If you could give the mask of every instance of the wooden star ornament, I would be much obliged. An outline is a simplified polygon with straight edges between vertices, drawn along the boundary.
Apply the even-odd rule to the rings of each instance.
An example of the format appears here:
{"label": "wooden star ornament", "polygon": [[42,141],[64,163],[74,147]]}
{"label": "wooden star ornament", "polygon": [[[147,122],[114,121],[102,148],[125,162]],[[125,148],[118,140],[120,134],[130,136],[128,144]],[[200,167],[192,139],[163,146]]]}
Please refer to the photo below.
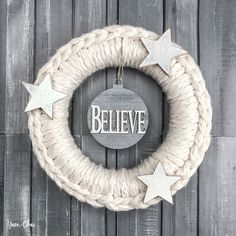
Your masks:
{"label": "wooden star ornament", "polygon": [[153,174],[152,175],[148,175],[138,176],[138,179],[142,181],[147,187],[146,196],[145,194],[144,203],[145,203],[157,197],[160,197],[165,200],[172,204],[173,204],[173,201],[171,191],[171,186],[177,182],[182,177],[176,176],[167,176],[161,163],[159,162]]}
{"label": "wooden star ornament", "polygon": [[170,71],[171,59],[187,53],[188,52],[184,50],[176,45],[173,44],[171,40],[171,32],[169,28],[158,40],[152,40],[144,38],[141,38],[142,41],[148,52],[148,55],[140,65],[140,67],[157,64],[162,68],[167,75],[170,75]]}
{"label": "wooden star ornament", "polygon": [[66,97],[67,95],[57,91],[52,88],[52,84],[50,75],[48,73],[46,76],[40,84],[41,85],[28,84],[30,83],[22,82],[22,83],[27,90],[30,94],[31,98],[25,110],[25,112],[33,110],[39,108],[43,109],[46,114],[51,118],[52,118],[53,112],[53,104],[58,101]]}

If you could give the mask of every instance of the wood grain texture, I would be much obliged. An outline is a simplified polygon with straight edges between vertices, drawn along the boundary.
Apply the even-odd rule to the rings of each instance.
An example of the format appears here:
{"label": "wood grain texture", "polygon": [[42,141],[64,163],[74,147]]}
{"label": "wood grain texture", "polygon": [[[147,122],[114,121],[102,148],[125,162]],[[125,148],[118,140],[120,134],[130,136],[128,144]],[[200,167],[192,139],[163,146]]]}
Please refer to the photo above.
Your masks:
{"label": "wood grain texture", "polygon": [[[236,2],[232,0],[225,1],[221,0],[203,1],[185,0],[181,1],[173,0],[99,0],[42,0],[38,1],[22,0],[1,0],[0,5],[0,127],[0,235],[69,235],[78,236],[95,235],[110,236],[127,235],[141,236],[150,235],[154,236],[213,235],[234,235],[236,231],[236,215],[235,167],[236,127],[235,123],[236,115],[234,107],[236,100],[234,79],[236,70]],[[104,209],[95,209],[87,204],[83,204],[59,189],[46,175],[39,166],[36,157],[32,155],[26,120],[27,116],[23,112],[28,99],[28,94],[20,84],[21,80],[32,82],[38,70],[56,51],[61,46],[72,38],[97,28],[118,23],[140,26],[161,34],[164,29],[171,28],[173,39],[187,50],[200,64],[213,104],[213,137],[212,144],[198,173],[193,176],[187,186],[174,196],[175,205],[171,206],[167,203],[162,203],[144,210],[134,210],[129,212],[117,213]],[[124,85],[138,94],[145,102],[150,112],[150,120],[148,132],[138,144],[128,149],[118,151],[104,148],[95,141],[89,133],[86,117],[88,107],[93,98],[106,89],[111,88],[118,69],[108,68],[93,75],[76,90],[72,103],[72,111],[70,121],[73,135],[77,144],[93,161],[109,168],[133,167],[139,163],[157,148],[165,136],[168,126],[168,107],[159,86],[150,78],[132,69],[125,69]],[[35,223],[35,227],[18,227],[8,228],[8,221],[21,224],[27,221]]]}
{"label": "wood grain texture", "polygon": [[[173,206],[166,202],[163,202],[162,225],[162,236],[179,235],[186,235],[193,236],[197,235],[197,208],[198,210],[197,200],[198,174],[196,173],[191,179],[187,186],[178,192],[174,198],[174,204]],[[198,59],[198,30],[197,26],[198,14],[198,5],[197,1],[193,0],[181,1],[173,0],[167,0],[165,7],[165,28],[171,28],[172,40],[179,44],[186,50],[190,53],[197,62]],[[166,134],[166,130],[169,114],[168,105],[165,105],[164,108],[165,124],[163,128],[164,135]]]}
{"label": "wood grain texture", "polygon": [[[33,155],[32,174],[32,184],[31,209],[32,221],[38,226],[32,229],[32,234],[37,236],[45,234],[47,231],[47,179],[46,174],[40,167],[35,155]],[[35,7],[35,37],[36,35],[35,42],[35,54],[34,61],[35,59],[34,77],[35,81],[37,74],[38,71],[48,59],[50,54],[49,47],[50,49],[49,43],[50,27],[50,16],[48,7],[50,2],[46,0],[44,1],[37,1]]]}
{"label": "wood grain texture", "polygon": [[216,137],[212,139],[212,144],[200,169],[199,188],[199,235],[206,235],[210,236],[215,235],[234,235],[236,231],[236,192],[235,188],[236,184],[236,161],[235,157],[236,149],[236,137]]}
{"label": "wood grain texture", "polygon": [[236,101],[235,85],[236,63],[236,33],[235,29],[236,21],[236,2],[233,0],[226,1],[220,0],[208,1],[200,0],[199,19],[200,55],[200,65],[211,96],[213,108],[213,127],[212,134],[215,136],[231,136],[235,137],[236,131],[236,125],[235,121],[236,117],[236,112],[232,106]]}
{"label": "wood grain texture", "polygon": [[3,230],[4,226],[3,221],[4,223],[4,163],[5,153],[6,139],[4,134],[1,134],[0,137],[0,235],[3,235]]}
{"label": "wood grain texture", "polygon": [[6,152],[4,164],[4,235],[8,236],[9,235],[13,236],[14,235],[30,235],[31,227],[14,227],[10,228],[10,223],[15,223],[20,225],[26,222],[30,222],[30,199],[31,179],[30,181],[31,173],[31,143],[28,135],[9,135],[6,139]]}
{"label": "wood grain texture", "polygon": [[[135,91],[144,101],[149,111],[149,127],[146,134],[140,142],[134,147],[132,147],[128,150],[122,150],[118,152],[117,162],[119,168],[122,167],[131,168],[140,162],[144,158],[145,158],[158,147],[158,142],[160,139],[162,132],[162,93],[158,85],[150,78],[136,71],[127,68],[124,75],[124,86],[131,90]],[[119,25],[128,24],[140,26],[158,33],[161,33],[163,28],[163,5],[162,1],[149,1],[133,0],[131,1],[119,0]],[[117,235],[161,235],[160,221],[161,217],[161,203],[157,206],[141,211],[131,211],[127,213],[117,213]],[[156,215],[155,219],[152,219],[152,215]],[[133,9],[131,10],[127,12],[127,9]],[[155,106],[155,110],[151,109]],[[142,154],[146,152],[146,156]]]}
{"label": "wood grain texture", "polygon": [[[98,235],[100,236],[105,235],[105,210],[106,209],[102,208],[97,209],[86,203],[82,203],[84,204],[81,204],[81,235]],[[105,147],[104,147],[96,142],[91,135],[83,135],[82,138],[82,150],[85,154],[85,155],[89,156],[92,161],[98,164],[103,164],[103,166],[105,166],[106,158],[106,151]]]}
{"label": "wood grain texture", "polygon": [[[68,1],[60,0],[52,0],[46,3],[46,9],[48,20],[47,22],[49,27],[48,38],[48,55],[51,56],[55,53],[58,48],[69,41],[72,36],[72,2]],[[70,196],[64,192],[60,190],[56,184],[47,176],[46,188],[47,196],[46,200],[47,204],[46,230],[47,235],[70,235]],[[54,226],[57,225],[57,227]]]}
{"label": "wood grain texture", "polygon": [[[88,108],[93,98],[94,98],[101,92],[106,89],[106,72],[104,70],[95,73],[76,90],[74,96],[73,100],[72,123],[72,131],[74,135],[81,135],[81,149],[87,154],[96,162],[100,164],[106,165],[106,149],[99,144],[92,138],[87,126],[87,116]],[[92,30],[98,28],[100,28],[106,25],[106,0],[99,1],[93,0],[74,0],[74,11],[73,32],[74,36],[79,36]],[[81,204],[80,209],[80,218],[81,230],[80,235],[105,235],[106,230],[105,227],[106,211],[104,208],[98,210],[87,204]],[[77,200],[73,199],[72,204]]]}
{"label": "wood grain texture", "polygon": [[5,121],[6,119],[5,128],[6,132],[10,134],[17,133],[19,134],[28,133],[27,125],[26,121],[27,117],[24,113],[25,106],[29,96],[21,84],[21,80],[32,82],[33,76],[33,49],[34,27],[33,29],[34,21],[34,1],[28,0],[15,0],[7,2],[7,26],[6,35],[7,39],[6,50],[6,92]]}
{"label": "wood grain texture", "polygon": [[[34,36],[33,32],[34,18],[34,1],[16,1],[3,1],[6,5],[6,42],[5,79],[6,83],[5,90],[5,114],[6,152],[4,163],[4,208],[3,235],[31,235],[31,227],[17,227],[9,228],[10,223],[22,224],[31,221],[30,213],[31,171],[31,144],[28,136],[27,123],[26,121],[27,117],[24,110],[28,95],[21,85],[21,80],[28,81],[32,81],[33,77],[33,42]],[[4,78],[1,78],[4,84]]]}
{"label": "wood grain texture", "polygon": [[0,111],[0,133],[5,133],[5,101],[6,89],[5,91],[6,85],[6,44],[7,16],[7,2],[5,1],[0,1],[0,28],[1,32],[0,37],[0,82],[0,98],[1,102]]}
{"label": "wood grain texture", "polygon": [[[49,179],[41,169],[38,164],[36,159],[34,157],[32,169],[32,221],[36,223],[38,227],[32,228],[33,235],[42,235],[46,234],[51,235],[70,235],[70,196],[61,191],[52,180]],[[71,39],[72,35],[72,2],[67,1],[43,0],[43,1],[36,1],[35,18],[36,16],[35,33],[36,38],[35,43],[35,76],[40,67],[55,53],[57,49]]]}
{"label": "wood grain texture", "polygon": [[[118,24],[118,17],[119,17],[118,13],[119,7],[118,8],[119,0],[111,0],[106,2],[106,24],[109,25]],[[109,236],[116,236],[117,234],[117,213],[109,210],[106,210],[106,235]],[[117,150],[110,149],[106,149],[106,167],[110,169],[116,169],[117,167]],[[107,68],[106,71],[106,89],[112,88],[114,80],[115,79],[117,78],[117,69],[113,68]]]}

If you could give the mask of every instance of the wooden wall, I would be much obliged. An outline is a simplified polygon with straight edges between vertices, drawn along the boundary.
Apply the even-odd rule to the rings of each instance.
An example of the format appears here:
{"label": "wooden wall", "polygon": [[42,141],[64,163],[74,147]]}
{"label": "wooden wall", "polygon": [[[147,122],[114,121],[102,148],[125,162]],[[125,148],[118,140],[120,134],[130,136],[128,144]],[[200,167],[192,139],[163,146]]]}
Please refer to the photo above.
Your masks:
{"label": "wooden wall", "polygon": [[[62,235],[103,236],[188,236],[220,236],[236,234],[236,88],[236,0],[0,0],[0,166],[0,235],[41,235],[58,236]],[[23,112],[29,96],[20,84],[21,80],[33,82],[39,69],[56,51],[61,46],[71,39],[96,28],[112,24],[128,24],[140,26],[161,34],[166,28],[171,28],[173,39],[189,51],[201,67],[212,99],[213,109],[213,117],[212,144],[199,170],[192,178],[187,186],[176,194],[173,206],[165,202],[145,210],[135,210],[118,214],[105,209],[95,209],[86,204],[82,204],[59,189],[41,170],[33,153],[27,129],[27,115]],[[133,70],[125,70],[125,86],[139,94],[146,102],[150,115],[148,135],[137,145],[129,149],[119,151],[109,150],[96,143],[89,133],[86,122],[87,109],[92,99],[103,90],[111,87],[116,75],[116,69],[109,69],[95,73],[76,91],[72,101],[71,118],[71,130],[78,144],[94,161],[110,168],[132,167],[158,147],[166,132],[168,124],[168,108],[165,97],[156,83]],[[36,227],[22,227],[21,223],[31,221]],[[19,227],[9,227],[10,222],[19,224]]]}

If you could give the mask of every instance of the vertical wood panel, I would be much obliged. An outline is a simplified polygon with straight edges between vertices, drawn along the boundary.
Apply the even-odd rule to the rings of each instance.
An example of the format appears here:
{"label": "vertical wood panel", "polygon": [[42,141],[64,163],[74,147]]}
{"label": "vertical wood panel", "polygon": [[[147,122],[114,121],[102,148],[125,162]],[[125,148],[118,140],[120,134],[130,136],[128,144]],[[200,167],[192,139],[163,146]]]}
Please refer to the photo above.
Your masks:
{"label": "vertical wood panel", "polygon": [[1,103],[0,110],[0,133],[4,133],[5,131],[5,103],[6,75],[6,32],[7,8],[7,2],[6,0],[2,1],[4,0],[0,1],[0,32],[1,30],[0,39],[0,85],[0,99]]}
{"label": "vertical wood panel", "polygon": [[[70,196],[64,192],[60,190],[58,186],[42,171],[37,162],[36,158],[34,157],[32,175],[32,221],[38,226],[32,229],[33,235],[70,235]],[[40,67],[47,62],[47,61],[56,51],[60,47],[71,39],[72,33],[72,3],[69,1],[44,0],[36,2],[36,16],[35,33],[36,37],[35,52],[35,75]]]}
{"label": "vertical wood panel", "polygon": [[[73,197],[71,197],[71,208],[70,215],[71,213],[70,226],[70,235],[73,236],[78,236],[82,235],[81,232],[81,204],[78,200]],[[80,135],[74,135],[74,137],[75,141],[79,148],[81,148],[81,143],[82,143]]]}
{"label": "vertical wood panel", "polygon": [[235,157],[236,149],[236,137],[218,137],[212,139],[212,144],[200,169],[199,188],[199,235],[209,236],[218,235],[235,235],[236,229],[236,188],[235,190],[236,182],[236,161]]}
{"label": "vertical wood panel", "polygon": [[6,150],[6,154],[4,162],[4,235],[30,235],[30,228],[21,226],[9,229],[7,225],[11,222],[21,225],[25,222],[30,222],[30,193],[31,183],[30,179],[31,175],[31,156],[30,143],[28,135],[22,135],[28,133],[26,122],[27,117],[24,111],[28,95],[21,85],[21,80],[32,81],[33,73],[33,42],[34,36],[33,32],[34,18],[34,1],[14,1],[3,1],[6,5],[6,35],[4,36],[7,40],[6,47],[6,68],[6,72],[5,116]]}
{"label": "vertical wood panel", "polygon": [[[230,136],[235,137],[236,131],[235,121],[236,113],[232,106],[235,102],[236,98],[235,91],[235,49],[236,51],[235,42],[236,36],[235,32],[236,14],[236,1],[224,1],[220,0],[208,1],[204,1],[200,0],[199,19],[200,58],[200,65],[208,87],[211,96],[213,108],[213,128],[212,132],[213,136]],[[235,138],[231,138],[223,137],[219,138],[215,137],[212,141],[211,147],[200,170],[199,175],[199,234],[204,235],[233,235],[235,232],[235,188],[234,178],[235,174],[235,163],[234,159],[235,147]]]}
{"label": "vertical wood panel", "polygon": [[[50,2],[46,2],[47,6],[47,22],[49,26],[48,39],[48,55],[51,56],[55,53],[58,48],[69,41],[72,36],[72,1],[56,0],[51,0]],[[48,176],[47,178],[46,188],[47,192],[47,212],[46,231],[48,235],[70,235],[70,196],[66,193],[60,190],[52,180]]]}
{"label": "vertical wood panel", "polygon": [[[25,222],[30,222],[30,182],[31,173],[30,172],[31,161],[30,142],[28,135],[7,135],[6,153],[4,167],[5,172],[4,173],[4,235],[17,235],[30,235],[30,228],[28,227],[24,228],[22,225]],[[15,223],[21,225],[19,227],[8,228],[10,222]]]}
{"label": "vertical wood panel", "polygon": [[6,121],[5,128],[7,133],[28,133],[26,118],[27,118],[23,111],[24,111],[28,95],[21,84],[21,80],[28,81],[32,81],[33,73],[33,36],[34,14],[34,2],[29,0],[24,1],[22,0],[15,0],[11,1],[8,1],[7,8],[7,30],[6,61],[6,108]]}
{"label": "vertical wood panel", "polygon": [[[36,226],[35,228],[32,228],[32,234],[37,236],[46,234],[47,223],[47,191],[46,187],[47,179],[45,171],[41,169],[41,168],[35,155],[33,155],[32,174],[32,193],[31,197],[32,201],[31,206],[32,222],[34,222]],[[34,80],[36,79],[37,73],[40,68],[46,63],[49,57],[49,51],[50,17],[48,6],[49,6],[49,1],[45,0],[41,1],[36,1],[35,10],[35,53],[35,57]]]}
{"label": "vertical wood panel", "polygon": [[6,135],[2,134],[0,136],[0,235],[3,235],[3,229],[4,227],[3,223],[4,217],[3,219],[4,213],[4,165],[5,151],[5,147],[6,143],[5,136]]}
{"label": "vertical wood panel", "polygon": [[[98,235],[100,236],[105,235],[105,210],[106,209],[102,208],[97,209],[88,204],[84,203],[81,206],[81,235]],[[92,161],[98,164],[103,164],[103,166],[105,165],[106,157],[106,150],[103,146],[98,144],[91,135],[83,135],[82,138],[82,150],[85,155],[89,156]]]}
{"label": "vertical wood panel", "polygon": [[[90,77],[80,88],[76,90],[73,101],[73,115],[72,130],[74,135],[81,135],[81,145],[82,151],[88,155],[93,160],[97,163],[101,164],[105,167],[106,163],[106,149],[96,142],[89,133],[87,122],[87,114],[88,108],[92,100],[101,92],[106,89],[106,75],[105,71],[99,71]],[[74,36],[79,36],[92,30],[98,28],[100,28],[106,25],[106,0],[99,1],[93,0],[75,0],[74,11]],[[81,235],[105,235],[105,227],[106,211],[104,208],[100,209],[96,209],[87,204],[81,204],[80,211],[81,209],[81,216],[77,219],[81,221]],[[73,205],[77,200],[73,199]]]}
{"label": "vertical wood panel", "polygon": [[[132,147],[128,150],[122,150],[118,152],[118,167],[123,167],[130,168],[140,163],[140,160],[146,157],[158,147],[158,142],[160,138],[162,131],[162,94],[160,89],[156,82],[149,78],[133,70],[127,69],[124,75],[124,86],[136,92],[146,103],[149,113],[149,127],[145,136],[136,146]],[[162,1],[149,1],[133,0],[131,1],[119,0],[119,22],[121,25],[126,24],[137,25],[156,32],[161,33],[163,28],[163,6]],[[160,235],[161,204],[148,209],[137,211],[134,210],[126,213],[118,213],[117,218],[117,235]]]}
{"label": "vertical wood panel", "polygon": [[[107,25],[111,25],[119,23],[118,22],[118,0],[109,0],[111,1],[107,1],[106,22]],[[106,212],[106,235],[109,236],[116,236],[117,234],[117,213],[113,211],[111,211],[107,209]],[[107,147],[107,150],[106,155],[107,153],[106,162],[106,167],[110,169],[116,169],[117,161],[117,152],[116,150],[108,149]],[[107,68],[106,71],[106,89],[112,88],[113,84],[114,81],[117,75],[117,69],[113,68]]]}
{"label": "vertical wood panel", "polygon": [[[105,235],[109,236],[120,235],[164,235],[234,235],[236,223],[235,160],[234,156],[236,144],[235,134],[236,130],[235,121],[236,113],[232,106],[236,101],[235,89],[236,55],[236,35],[235,31],[236,19],[236,2],[232,0],[227,1],[219,0],[207,1],[199,0],[199,10],[198,1],[190,0],[179,1],[175,0],[120,0],[102,1],[90,0],[49,0],[35,1],[1,0],[0,5],[0,98],[2,106],[0,106],[0,132],[8,135],[0,135],[0,234],[9,235]],[[197,60],[199,42],[200,64],[212,98],[214,111],[213,122],[213,136],[230,136],[228,137],[215,137],[199,172],[199,198],[198,200],[198,175],[194,175],[187,186],[176,194],[174,207],[164,203],[145,210],[135,210],[118,214],[105,209],[96,209],[87,204],[82,204],[62,191],[50,180],[39,166],[35,156],[31,165],[31,143],[28,136],[26,117],[23,111],[28,100],[28,94],[20,84],[21,80],[32,82],[37,71],[55,52],[73,36],[78,36],[93,29],[117,23],[137,25],[161,34],[164,27],[171,27],[173,39],[187,50]],[[87,109],[93,98],[104,90],[111,87],[116,75],[116,68],[96,73],[77,90],[73,100],[72,131],[79,146],[94,161],[110,168],[133,167],[159,146],[161,137],[166,131],[168,118],[167,105],[163,104],[161,90],[155,82],[133,70],[126,68],[124,76],[124,86],[140,94],[149,109],[150,120],[148,132],[139,144],[131,148],[119,151],[107,149],[98,144],[90,135],[87,126]],[[8,221],[21,224],[30,220],[35,224],[34,228],[15,227],[8,230]],[[165,111],[162,117],[162,105]],[[197,219],[197,209],[200,213]],[[34,49],[34,36],[36,36]]]}
{"label": "vertical wood panel", "polygon": [[[192,236],[197,235],[197,197],[198,177],[197,172],[191,179],[187,186],[181,190],[177,192],[173,206],[166,202],[163,202],[163,216],[162,232],[163,236],[176,235],[188,235]],[[197,25],[198,17],[198,2],[194,0],[187,0],[181,1],[173,0],[167,0],[165,7],[165,28],[171,28],[172,36],[172,40],[180,45],[189,52],[197,62],[198,58],[197,52],[198,50],[198,29]],[[168,110],[164,108],[165,123],[168,122]],[[167,123],[164,128],[168,127]],[[166,105],[165,108],[169,108]],[[166,130],[163,131],[166,133]]]}
{"label": "vertical wood panel", "polygon": [[207,83],[207,86],[211,95],[213,110],[213,127],[212,134],[215,136],[235,136],[236,132],[236,125],[235,121],[236,117],[236,111],[232,106],[236,101],[236,92],[235,94],[236,87],[235,83],[236,65],[236,33],[235,29],[236,21],[236,1],[232,0],[226,1],[222,0],[206,1],[200,0],[199,21],[199,25],[200,29],[199,33],[200,39],[200,64],[202,71]]}

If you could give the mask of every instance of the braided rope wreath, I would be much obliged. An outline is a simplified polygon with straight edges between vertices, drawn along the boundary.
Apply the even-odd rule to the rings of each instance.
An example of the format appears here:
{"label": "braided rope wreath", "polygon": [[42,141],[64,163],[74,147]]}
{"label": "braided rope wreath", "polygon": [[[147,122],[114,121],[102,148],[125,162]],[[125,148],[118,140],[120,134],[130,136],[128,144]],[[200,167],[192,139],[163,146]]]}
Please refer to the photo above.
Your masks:
{"label": "braided rope wreath", "polygon": [[[156,198],[144,204],[145,185],[136,178],[141,175],[152,174],[160,160],[167,174],[181,176],[181,179],[171,187],[172,194],[185,186],[200,164],[209,145],[210,137],[212,110],[209,96],[199,68],[188,54],[177,57],[171,61],[171,76],[167,76],[158,65],[154,65],[140,68],[140,64],[147,55],[147,51],[139,38],[158,39],[158,35],[140,28],[129,26],[111,26],[103,29],[96,30],[72,40],[64,46],[60,48],[47,64],[43,66],[39,72],[35,84],[39,84],[47,74],[51,74],[53,86],[56,90],[68,95],[67,97],[54,104],[53,119],[51,119],[39,109],[28,112],[29,118],[28,123],[34,151],[41,166],[59,187],[82,202],[86,202],[96,207],[105,207],[117,211],[125,211],[136,208],[145,208],[159,202],[161,198]],[[122,45],[124,65],[143,71],[157,81],[167,96],[170,107],[170,118],[168,134],[161,146],[148,158],[133,169],[124,169],[114,170],[106,169],[90,161],[76,145],[69,129],[68,120],[68,114],[69,103],[75,89],[90,75],[98,70],[113,66],[119,66],[121,45],[122,40]]]}

